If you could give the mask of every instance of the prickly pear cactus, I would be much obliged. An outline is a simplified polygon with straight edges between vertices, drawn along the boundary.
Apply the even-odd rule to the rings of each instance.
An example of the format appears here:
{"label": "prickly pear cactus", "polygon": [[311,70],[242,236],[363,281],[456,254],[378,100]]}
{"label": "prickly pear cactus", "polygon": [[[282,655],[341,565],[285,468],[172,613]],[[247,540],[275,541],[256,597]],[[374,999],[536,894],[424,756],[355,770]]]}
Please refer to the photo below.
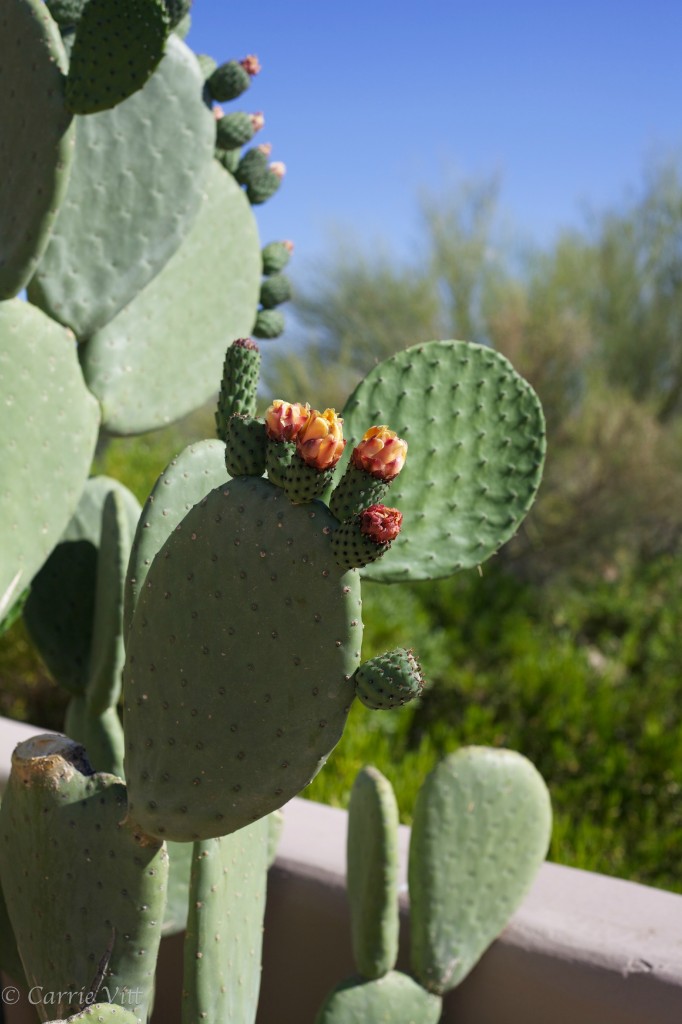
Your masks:
{"label": "prickly pear cactus", "polygon": [[392,971],[375,980],[350,979],[338,986],[323,1005],[314,1024],[366,1024],[380,1020],[383,1024],[438,1024],[442,1013],[442,1000],[437,996],[425,990],[409,976],[397,971]]}
{"label": "prickly pear cactus", "polygon": [[150,834],[185,841],[227,834],[284,804],[313,778],[341,736],[354,693],[353,673],[359,662],[362,632],[358,578],[335,567],[328,538],[337,521],[321,503],[293,506],[278,487],[262,479],[242,477],[212,491],[188,513],[154,559],[137,603],[129,636],[125,674],[124,717],[130,819]]}
{"label": "prickly pear cactus", "polygon": [[0,873],[9,913],[29,985],[50,993],[64,993],[61,1005],[39,1003],[36,1007],[42,1021],[80,1011],[79,994],[88,992],[102,962],[107,963],[105,981],[111,1000],[133,1011],[140,1024],[146,1022],[159,943],[167,876],[167,857],[163,843],[135,835],[120,825],[126,806],[125,786],[113,776],[93,773],[82,747],[61,736],[43,735],[21,743],[14,752],[11,775],[0,806]]}
{"label": "prickly pear cactus", "polygon": [[52,1021],[47,1024],[137,1024],[138,1019],[133,1012],[111,1003],[94,1003],[80,1012],[71,1016],[62,1021]]}

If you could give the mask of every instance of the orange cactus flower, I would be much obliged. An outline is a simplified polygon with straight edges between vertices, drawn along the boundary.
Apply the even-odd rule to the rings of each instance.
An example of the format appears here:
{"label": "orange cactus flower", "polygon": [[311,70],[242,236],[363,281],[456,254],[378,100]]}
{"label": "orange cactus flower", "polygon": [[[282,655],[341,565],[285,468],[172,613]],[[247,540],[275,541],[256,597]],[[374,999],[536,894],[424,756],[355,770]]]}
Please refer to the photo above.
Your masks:
{"label": "orange cactus flower", "polygon": [[295,403],[291,404],[282,400],[274,400],[266,412],[265,417],[266,431],[269,438],[276,441],[291,441],[295,440],[299,432],[311,415],[310,406],[306,404]]}
{"label": "orange cactus flower", "polygon": [[396,432],[383,425],[371,427],[364,435],[362,439],[352,452],[351,461],[355,467],[366,472],[375,478],[388,482],[394,479],[402,469],[406,459],[407,451],[407,442],[397,436]]}
{"label": "orange cactus flower", "polygon": [[394,540],[399,534],[402,523],[402,513],[397,509],[380,504],[375,504],[360,513],[360,532],[379,544],[388,543]]}
{"label": "orange cactus flower", "polygon": [[329,469],[336,465],[342,454],[346,443],[342,435],[343,420],[337,416],[334,409],[327,409],[322,413],[316,410],[311,410],[307,421],[296,436],[297,451],[306,464],[322,471]]}

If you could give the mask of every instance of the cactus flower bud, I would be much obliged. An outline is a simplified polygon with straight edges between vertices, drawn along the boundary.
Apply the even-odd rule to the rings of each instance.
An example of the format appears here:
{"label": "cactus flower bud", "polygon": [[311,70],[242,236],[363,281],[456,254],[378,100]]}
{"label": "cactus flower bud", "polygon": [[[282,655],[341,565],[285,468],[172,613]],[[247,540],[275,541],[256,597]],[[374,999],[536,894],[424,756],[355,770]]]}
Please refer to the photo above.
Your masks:
{"label": "cactus flower bud", "polygon": [[257,56],[251,53],[239,62],[242,67],[250,77],[253,77],[261,71],[261,65]]}
{"label": "cactus flower bud", "polygon": [[385,425],[371,427],[364,435],[362,439],[352,452],[351,461],[355,467],[364,471],[373,477],[387,482],[393,480],[401,470],[405,462],[407,451],[407,442],[398,437],[395,431],[391,430]]}
{"label": "cactus flower bud", "polygon": [[362,534],[379,544],[391,543],[399,534],[402,522],[402,513],[397,509],[380,504],[375,504],[360,513],[360,530]]}
{"label": "cactus flower bud", "polygon": [[258,151],[264,155],[264,156],[269,157],[272,151],[272,143],[262,143],[255,147]]}
{"label": "cactus flower bud", "polygon": [[212,109],[213,115],[216,121],[221,120],[225,116],[223,107],[217,103]]}
{"label": "cactus flower bud", "polygon": [[265,123],[265,119],[263,113],[259,111],[254,113],[250,115],[254,133],[261,130]]}
{"label": "cactus flower bud", "polygon": [[286,173],[286,166],[283,162],[279,161],[274,162],[270,163],[269,168],[272,173],[281,180]]}
{"label": "cactus flower bud", "polygon": [[250,338],[238,338],[232,343],[234,347],[242,348],[258,352],[259,350],[257,343]]}
{"label": "cactus flower bud", "polygon": [[316,410],[311,410],[308,420],[296,436],[297,452],[306,464],[321,471],[333,468],[341,457],[346,443],[342,435],[343,420],[337,416],[334,409],[327,409],[322,413]]}
{"label": "cactus flower bud", "polygon": [[282,400],[274,400],[265,414],[266,433],[271,440],[288,442],[294,440],[311,415],[310,406],[306,404],[295,403],[291,404]]}
{"label": "cactus flower bud", "polygon": [[289,240],[284,240],[282,244],[290,255],[294,252],[294,245],[293,241]]}

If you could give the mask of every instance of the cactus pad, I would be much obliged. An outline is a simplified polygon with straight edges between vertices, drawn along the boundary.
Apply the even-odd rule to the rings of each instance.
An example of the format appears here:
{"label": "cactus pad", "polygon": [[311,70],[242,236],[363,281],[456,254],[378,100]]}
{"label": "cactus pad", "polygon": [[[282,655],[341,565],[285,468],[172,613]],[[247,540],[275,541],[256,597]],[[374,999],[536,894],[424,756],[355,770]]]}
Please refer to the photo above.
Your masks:
{"label": "cactus pad", "polygon": [[200,208],[206,175],[212,159],[215,132],[214,119],[202,100],[202,77],[193,53],[175,36],[168,39],[165,57],[143,89],[117,108],[79,119],[75,154],[69,184],[48,248],[28,289],[30,300],[71,329],[83,340],[109,321],[160,271],[186,235]]}
{"label": "cactus pad", "polygon": [[230,835],[195,843],[191,877],[190,910],[184,947],[185,972],[183,990],[182,1021],[186,1024],[194,1024],[202,1020],[240,1024],[253,1024],[256,1018],[261,972],[261,954],[265,905],[269,822],[266,817]]}
{"label": "cactus pad", "polygon": [[118,1005],[109,1003],[94,1003],[80,1012],[69,1017],[65,1020],[48,1022],[48,1024],[138,1024],[138,1019],[134,1013]]}
{"label": "cactus pad", "polygon": [[265,471],[266,459],[266,446],[267,440],[264,424],[262,420],[240,415],[233,415],[230,420],[228,426],[225,451],[225,460],[226,468],[230,476],[248,475],[261,477]]}
{"label": "cactus pad", "polygon": [[16,296],[30,279],[47,244],[56,214],[66,189],[74,144],[73,126],[64,101],[63,74],[66,70],[67,60],[58,29],[41,0],[5,0],[0,11],[0,36],[5,42],[0,68],[0,164],[4,170],[0,196],[0,300]]}
{"label": "cactus pad", "polygon": [[352,788],[349,808],[347,850],[347,883],[351,914],[351,927],[354,959],[360,974],[367,979],[379,978],[393,968],[397,959],[399,926],[398,907],[398,835],[399,813],[394,791],[389,781],[376,769],[369,767],[359,772]]}
{"label": "cactus pad", "polygon": [[168,13],[162,0],[94,0],[89,0],[82,11],[72,49],[69,70],[66,83],[66,100],[71,112],[79,114],[90,114],[110,109],[141,89],[161,60],[169,27]]}
{"label": "cactus pad", "polygon": [[0,566],[0,594],[4,594],[20,571],[16,593],[23,591],[59,538],[77,504],[91,465],[99,423],[99,408],[82,381],[73,337],[26,302],[16,299],[0,304],[0,390],[4,397],[0,410],[0,434],[3,439],[3,479],[0,488],[0,532],[4,540]]}
{"label": "cactus pad", "polygon": [[[260,284],[260,252],[256,224],[247,202],[232,178],[214,161],[207,182],[207,195],[191,232],[165,268],[120,314],[86,343],[82,363],[85,376],[92,391],[101,400],[105,427],[114,434],[129,434],[155,429],[186,414],[210,398],[220,380],[225,352],[225,339],[246,336],[252,325]],[[195,272],[199,264],[204,268],[200,277]]]}
{"label": "cactus pad", "polygon": [[154,556],[191,508],[212,490],[227,480],[224,444],[218,440],[208,439],[189,446],[174,459],[159,477],[142,510],[133,542],[128,568],[124,612],[125,631],[129,628],[137,599]]}
{"label": "cactus pad", "polygon": [[362,631],[358,578],[334,568],[328,534],[336,521],[321,503],[293,507],[278,487],[258,478],[240,477],[211,492],[186,516],[154,559],[139,597],[129,635],[124,684],[125,765],[130,797],[129,816],[147,832],[182,841],[227,834],[278,808],[310,782],[340,738],[353,697],[352,675],[359,661]]}
{"label": "cactus pad", "polygon": [[261,357],[257,344],[250,339],[238,339],[227,348],[223,365],[223,372],[217,410],[215,415],[217,434],[221,440],[226,441],[229,420],[234,415],[255,416]]}
{"label": "cactus pad", "polygon": [[407,975],[396,971],[391,972],[376,980],[352,980],[341,983],[327,999],[316,1018],[315,1024],[368,1024],[379,1021],[383,1024],[438,1024],[442,1011],[442,1002],[439,997],[428,992]]}
{"label": "cactus pad", "polygon": [[364,577],[383,582],[445,577],[460,569],[479,565],[514,534],[532,502],[540,482],[545,447],[544,420],[537,396],[503,356],[485,347],[458,341],[432,342],[406,349],[375,367],[354,391],[343,412],[346,435],[357,443],[369,423],[387,423],[409,442],[409,459],[391,491],[391,501],[404,513],[404,528],[388,554],[363,572]]}
{"label": "cactus pad", "polygon": [[[84,694],[91,672],[91,663],[95,657],[93,650],[99,551],[102,539],[103,511],[108,495],[116,494],[124,510],[125,522],[117,532],[125,531],[131,539],[141,512],[139,504],[132,493],[115,479],[99,475],[87,481],[78,505],[60,541],[34,579],[24,612],[25,621],[32,639],[56,681],[74,694]],[[110,572],[107,568],[102,579],[103,601],[109,601]],[[103,631],[105,614],[101,608],[99,631]],[[127,562],[128,551],[121,556]]]}
{"label": "cactus pad", "polygon": [[521,755],[508,750],[469,747],[447,757],[430,773],[417,797],[410,845],[409,878],[411,909],[411,960],[414,973],[423,985],[431,991],[442,994],[460,983],[504,927],[524,896],[546,855],[551,831],[550,797],[541,776],[530,762]]}
{"label": "cactus pad", "polygon": [[[147,838],[144,845],[119,824],[126,808],[126,788],[111,775],[93,774],[82,747],[61,736],[41,735],[19,744],[13,755],[11,775],[0,808],[0,868],[8,909],[29,984],[41,986],[42,992],[65,993],[61,1006],[39,1004],[36,1008],[42,1020],[79,1011],[78,993],[88,991],[106,952],[110,952],[104,983],[111,999],[135,1013],[140,1022],[145,1022],[159,943],[167,874],[167,857],[164,847]],[[75,994],[75,1002],[69,1002],[69,993]]]}

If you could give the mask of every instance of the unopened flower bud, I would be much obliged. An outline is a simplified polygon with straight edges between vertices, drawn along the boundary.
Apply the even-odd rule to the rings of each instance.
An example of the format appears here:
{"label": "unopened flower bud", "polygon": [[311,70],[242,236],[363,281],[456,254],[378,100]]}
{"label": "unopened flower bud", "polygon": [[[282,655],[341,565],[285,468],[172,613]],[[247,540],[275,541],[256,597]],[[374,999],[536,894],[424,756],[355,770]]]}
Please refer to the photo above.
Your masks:
{"label": "unopened flower bud", "polygon": [[286,167],[284,163],[280,161],[277,161],[270,163],[269,168],[272,173],[281,180],[286,173]]}
{"label": "unopened flower bud", "polygon": [[212,109],[213,115],[216,121],[218,121],[224,117],[224,111],[222,107],[217,103]]}
{"label": "unopened flower bud", "polygon": [[290,255],[294,252],[294,245],[293,241],[285,240],[282,244],[287,250]]}
{"label": "unopened flower bud", "polygon": [[265,122],[264,116],[262,112],[256,112],[250,115],[254,133],[261,130],[264,126]]}
{"label": "unopened flower bud", "polygon": [[255,148],[265,156],[269,157],[272,151],[272,143],[262,143],[255,147]]}
{"label": "unopened flower bud", "polygon": [[351,461],[355,467],[364,471],[373,477],[387,482],[391,481],[399,474],[405,462],[407,451],[407,442],[398,437],[395,431],[391,430],[385,425],[371,427],[364,435],[362,439],[352,452]]}
{"label": "unopened flower bud", "polygon": [[333,468],[341,457],[346,443],[342,436],[343,420],[337,416],[334,409],[327,409],[322,413],[316,410],[311,410],[308,420],[296,436],[297,452],[306,464],[322,471]]}
{"label": "unopened flower bud", "polygon": [[402,513],[397,509],[380,504],[375,504],[360,513],[359,521],[361,533],[379,544],[390,543],[397,537],[400,531],[402,522]]}
{"label": "unopened flower bud", "polygon": [[300,430],[306,423],[311,415],[310,406],[306,404],[295,403],[291,404],[282,400],[275,400],[266,411],[265,415],[266,433],[271,440],[288,442],[295,440]]}

